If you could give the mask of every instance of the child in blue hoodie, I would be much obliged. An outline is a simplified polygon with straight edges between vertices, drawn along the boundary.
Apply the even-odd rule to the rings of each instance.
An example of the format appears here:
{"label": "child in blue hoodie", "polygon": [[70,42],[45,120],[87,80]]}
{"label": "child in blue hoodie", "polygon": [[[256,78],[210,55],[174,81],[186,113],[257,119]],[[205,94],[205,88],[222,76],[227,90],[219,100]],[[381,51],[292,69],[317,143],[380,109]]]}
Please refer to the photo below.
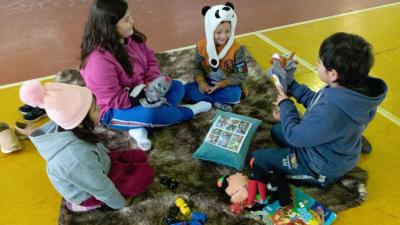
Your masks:
{"label": "child in blue hoodie", "polygon": [[73,211],[86,211],[105,206],[115,209],[120,209],[127,205],[125,198],[131,198],[145,191],[153,181],[155,175],[153,169],[148,162],[146,154],[140,150],[118,151],[109,152],[99,141],[92,131],[95,126],[99,121],[99,109],[93,96],[89,89],[73,85],[57,83],[49,83],[42,85],[36,79],[23,84],[20,90],[20,97],[23,102],[29,105],[42,108],[46,110],[51,121],[29,135],[30,139],[46,162],[46,170],[49,178],[53,185],[66,201],[66,206]]}
{"label": "child in blue hoodie", "polygon": [[318,71],[320,79],[327,85],[316,92],[311,91],[307,86],[301,85],[294,80],[293,74],[283,68],[270,72],[277,75],[281,82],[287,84],[288,92],[307,109],[302,119],[293,102],[288,97],[283,88],[277,87],[278,93],[277,101],[280,111],[280,122],[273,126],[271,134],[280,147],[256,150],[253,154],[253,163],[268,171],[277,169],[287,174],[290,179],[325,187],[329,186],[355,167],[360,157],[362,144],[361,135],[375,115],[379,104],[384,100],[387,92],[387,87],[384,81],[378,78],[369,77],[369,73],[374,61],[371,45],[364,39],[357,35],[342,32],[333,34],[324,40],[320,46]]}

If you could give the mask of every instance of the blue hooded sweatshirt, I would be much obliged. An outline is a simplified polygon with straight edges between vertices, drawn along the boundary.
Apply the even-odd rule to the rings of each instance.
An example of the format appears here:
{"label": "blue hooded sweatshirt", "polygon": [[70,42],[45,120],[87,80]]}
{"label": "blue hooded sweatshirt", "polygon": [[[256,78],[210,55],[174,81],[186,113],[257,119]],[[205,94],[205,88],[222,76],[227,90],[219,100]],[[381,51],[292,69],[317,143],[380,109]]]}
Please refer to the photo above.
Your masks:
{"label": "blue hooded sweatshirt", "polygon": [[91,144],[78,138],[70,131],[65,131],[59,132],[58,127],[55,123],[50,121],[37,130],[31,133],[30,138],[40,154],[46,161],[46,170],[49,178],[56,190],[68,201],[77,204],[79,204],[93,196],[106,204],[110,207],[116,209],[122,208],[126,205],[126,201],[107,175],[111,166],[110,158],[107,154],[108,150],[101,144]]}
{"label": "blue hooded sweatshirt", "polygon": [[307,86],[299,84],[295,82],[290,86],[290,91],[299,103],[303,104],[307,109],[303,118],[300,118],[297,109],[291,100],[285,100],[279,103],[282,127],[284,136],[288,143],[294,146],[299,163],[306,165],[317,174],[329,177],[340,177],[355,167],[358,162],[361,151],[361,136],[368,124],[374,117],[376,113],[378,105],[384,100],[387,92],[387,87],[383,80],[375,78],[369,77],[360,89],[350,89],[343,87],[331,87],[327,86],[321,89],[316,93],[310,90]]}

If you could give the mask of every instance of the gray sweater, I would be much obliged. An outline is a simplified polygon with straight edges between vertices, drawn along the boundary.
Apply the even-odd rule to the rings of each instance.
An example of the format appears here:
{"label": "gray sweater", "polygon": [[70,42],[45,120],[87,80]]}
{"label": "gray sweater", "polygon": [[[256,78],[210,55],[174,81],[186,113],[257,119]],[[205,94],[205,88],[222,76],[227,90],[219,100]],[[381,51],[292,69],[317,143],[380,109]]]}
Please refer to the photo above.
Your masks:
{"label": "gray sweater", "polygon": [[108,150],[101,144],[91,144],[78,138],[71,131],[66,131],[58,132],[58,126],[53,122],[48,122],[29,136],[31,140],[41,155],[46,161],[46,168],[48,176],[50,180],[58,192],[68,201],[78,205],[92,196],[108,205],[110,207],[116,209],[123,208],[126,204],[125,199],[117,189],[107,175],[110,169],[111,164],[109,156],[107,154]]}

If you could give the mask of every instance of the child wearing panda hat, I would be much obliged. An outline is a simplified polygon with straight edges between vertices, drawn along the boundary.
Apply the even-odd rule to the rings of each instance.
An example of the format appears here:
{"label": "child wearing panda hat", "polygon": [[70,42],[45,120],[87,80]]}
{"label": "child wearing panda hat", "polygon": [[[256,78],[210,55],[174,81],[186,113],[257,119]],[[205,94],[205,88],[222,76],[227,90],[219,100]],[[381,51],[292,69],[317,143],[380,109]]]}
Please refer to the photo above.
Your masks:
{"label": "child wearing panda hat", "polygon": [[[201,10],[205,18],[205,30],[206,38],[199,41],[196,47],[194,71],[194,81],[185,85],[185,92],[188,99],[193,102],[206,101],[211,103],[216,107],[225,111],[232,111],[232,105],[240,102],[240,98],[242,94],[242,89],[247,90],[240,85],[247,79],[248,74],[244,46],[234,40],[235,29],[237,20],[233,4],[228,2],[224,5],[206,6]],[[246,96],[248,91],[244,91]]]}

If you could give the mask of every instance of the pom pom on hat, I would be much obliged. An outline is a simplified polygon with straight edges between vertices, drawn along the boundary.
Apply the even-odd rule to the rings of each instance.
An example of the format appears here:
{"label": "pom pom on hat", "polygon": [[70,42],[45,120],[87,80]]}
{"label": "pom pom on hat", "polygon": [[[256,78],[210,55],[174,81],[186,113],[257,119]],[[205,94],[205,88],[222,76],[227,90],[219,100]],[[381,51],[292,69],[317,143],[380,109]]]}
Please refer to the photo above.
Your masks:
{"label": "pom pom on hat", "polygon": [[54,122],[66,130],[72,129],[79,125],[85,118],[89,111],[93,101],[93,97],[91,91],[85,87],[83,87],[61,83],[47,83],[42,86],[38,80],[32,80],[24,83],[20,89],[20,98],[24,103],[34,107],[40,107],[46,110],[48,117]]}
{"label": "pom pom on hat", "polygon": [[22,102],[31,106],[35,107],[39,107],[43,106],[44,102],[44,97],[46,92],[44,88],[38,80],[31,80],[26,82],[21,86],[20,91],[20,98]]}

